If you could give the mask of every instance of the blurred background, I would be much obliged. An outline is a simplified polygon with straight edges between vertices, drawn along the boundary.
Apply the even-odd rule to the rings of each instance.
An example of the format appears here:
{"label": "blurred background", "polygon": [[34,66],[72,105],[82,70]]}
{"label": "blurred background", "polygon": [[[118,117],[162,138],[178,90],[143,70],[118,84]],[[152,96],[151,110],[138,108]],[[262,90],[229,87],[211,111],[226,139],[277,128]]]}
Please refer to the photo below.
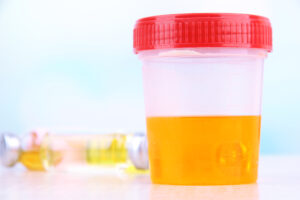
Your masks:
{"label": "blurred background", "polygon": [[153,0],[149,1],[135,0],[112,0],[108,1],[90,0],[0,0],[0,132],[7,131],[23,134],[37,128],[45,128],[63,130],[82,130],[91,131],[108,129],[113,130],[121,129],[126,130],[141,131],[145,130],[141,64],[132,49],[132,32],[135,22],[139,18],[152,15],[177,13],[198,12],[236,12],[262,15],[270,18],[273,26],[274,50],[269,56],[265,63],[263,106],[261,142],[261,152],[265,154],[293,154],[300,153],[300,121],[298,115],[300,111],[300,62],[299,58],[300,34],[300,28],[297,23],[300,18],[300,0],[251,0],[246,1],[236,0]]}

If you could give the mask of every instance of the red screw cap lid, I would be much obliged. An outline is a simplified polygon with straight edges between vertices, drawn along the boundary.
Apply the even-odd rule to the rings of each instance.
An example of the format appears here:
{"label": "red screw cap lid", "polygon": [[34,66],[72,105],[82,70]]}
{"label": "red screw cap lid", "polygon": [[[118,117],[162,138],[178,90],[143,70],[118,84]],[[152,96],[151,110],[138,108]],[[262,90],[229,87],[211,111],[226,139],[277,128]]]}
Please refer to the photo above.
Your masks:
{"label": "red screw cap lid", "polygon": [[216,13],[193,13],[191,14],[180,14],[162,15],[144,18],[137,21],[134,31],[134,47],[135,53],[145,50],[176,48],[207,47],[223,47],[246,48],[259,48],[264,49],[270,52],[272,49],[272,29],[269,19],[264,17],[254,15],[242,14]]}

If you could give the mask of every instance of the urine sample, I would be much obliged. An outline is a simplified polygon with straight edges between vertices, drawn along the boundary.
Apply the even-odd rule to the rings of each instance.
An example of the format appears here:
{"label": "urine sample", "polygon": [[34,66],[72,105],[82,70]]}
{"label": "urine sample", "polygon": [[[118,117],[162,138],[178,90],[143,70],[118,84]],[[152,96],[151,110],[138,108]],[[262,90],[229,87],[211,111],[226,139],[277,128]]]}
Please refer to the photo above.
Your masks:
{"label": "urine sample", "polygon": [[[246,183],[255,182],[257,175],[260,128],[260,116],[215,116],[201,117],[147,117],[148,133],[149,141],[160,141],[153,144],[151,155],[151,164],[152,168],[151,172],[155,182],[161,182],[161,177],[172,183],[190,184],[202,182],[209,185],[214,184],[225,184]],[[171,143],[172,148],[168,148]]]}
{"label": "urine sample", "polygon": [[147,170],[148,166],[147,140],[143,134],[128,134],[120,133],[98,134],[50,134],[44,131],[39,131],[28,134],[21,139],[12,134],[2,134],[0,138],[0,157],[3,165],[8,166],[12,166],[19,162],[23,164],[28,170],[44,171],[53,170],[51,169],[66,171],[74,171],[75,168],[84,168],[88,166],[115,167],[120,167],[123,169],[131,169],[130,172],[134,172],[134,169],[143,170]]}
{"label": "urine sample", "polygon": [[150,175],[153,183],[162,184],[189,185],[219,185],[255,183],[257,179],[261,115],[261,104],[264,60],[272,49],[272,29],[269,19],[261,16],[242,14],[218,13],[194,13],[190,14],[177,14],[153,16],[140,19],[136,23],[134,30],[134,50],[142,62],[145,105],[149,151]]}

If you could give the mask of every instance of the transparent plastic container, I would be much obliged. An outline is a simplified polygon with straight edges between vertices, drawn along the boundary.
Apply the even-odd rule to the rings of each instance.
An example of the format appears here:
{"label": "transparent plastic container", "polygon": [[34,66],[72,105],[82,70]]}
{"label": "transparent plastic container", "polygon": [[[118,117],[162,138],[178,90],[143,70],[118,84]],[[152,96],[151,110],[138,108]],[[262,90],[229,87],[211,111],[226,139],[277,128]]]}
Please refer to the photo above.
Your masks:
{"label": "transparent plastic container", "polygon": [[[135,44],[136,51],[143,64],[143,73],[149,155],[151,178],[153,183],[166,184],[193,185],[213,185],[254,183],[257,179],[260,134],[262,89],[264,60],[271,49],[261,47],[255,48],[240,45],[236,47],[229,42],[231,41],[215,43],[188,43],[189,39],[176,46],[176,41],[180,41],[181,35],[177,36],[177,40],[169,41],[171,36],[175,37],[176,23],[186,25],[177,31],[184,35],[183,30],[190,30],[187,37],[193,38],[193,32],[199,39],[192,26],[203,19],[203,15],[195,14],[195,19],[189,15],[170,15],[145,18],[137,22],[136,33],[139,37]],[[149,33],[143,30],[146,38],[143,42],[140,28],[145,22],[156,21],[159,25],[163,23],[164,36],[157,33],[156,37],[161,37],[159,42],[151,48],[145,47],[145,43],[149,42]],[[167,30],[167,25],[171,20],[175,25]],[[211,27],[208,21],[207,32],[208,38]],[[221,19],[214,15],[209,17],[213,20]],[[233,14],[229,20],[237,16]]]}

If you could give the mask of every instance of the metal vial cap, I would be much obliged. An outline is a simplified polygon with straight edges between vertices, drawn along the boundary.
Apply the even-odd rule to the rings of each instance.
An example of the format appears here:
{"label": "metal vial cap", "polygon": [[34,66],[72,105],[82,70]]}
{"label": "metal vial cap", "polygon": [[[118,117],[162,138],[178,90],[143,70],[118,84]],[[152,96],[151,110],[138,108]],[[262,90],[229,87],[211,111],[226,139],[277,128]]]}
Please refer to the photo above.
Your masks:
{"label": "metal vial cap", "polygon": [[1,134],[0,135],[0,160],[1,164],[7,167],[11,167],[15,165],[18,162],[21,151],[21,145],[19,137],[13,134],[9,133],[3,133]]}
{"label": "metal vial cap", "polygon": [[148,155],[148,148],[147,139],[145,134],[134,134],[130,139],[128,142],[128,155],[131,161],[137,169],[147,169],[149,168]]}

